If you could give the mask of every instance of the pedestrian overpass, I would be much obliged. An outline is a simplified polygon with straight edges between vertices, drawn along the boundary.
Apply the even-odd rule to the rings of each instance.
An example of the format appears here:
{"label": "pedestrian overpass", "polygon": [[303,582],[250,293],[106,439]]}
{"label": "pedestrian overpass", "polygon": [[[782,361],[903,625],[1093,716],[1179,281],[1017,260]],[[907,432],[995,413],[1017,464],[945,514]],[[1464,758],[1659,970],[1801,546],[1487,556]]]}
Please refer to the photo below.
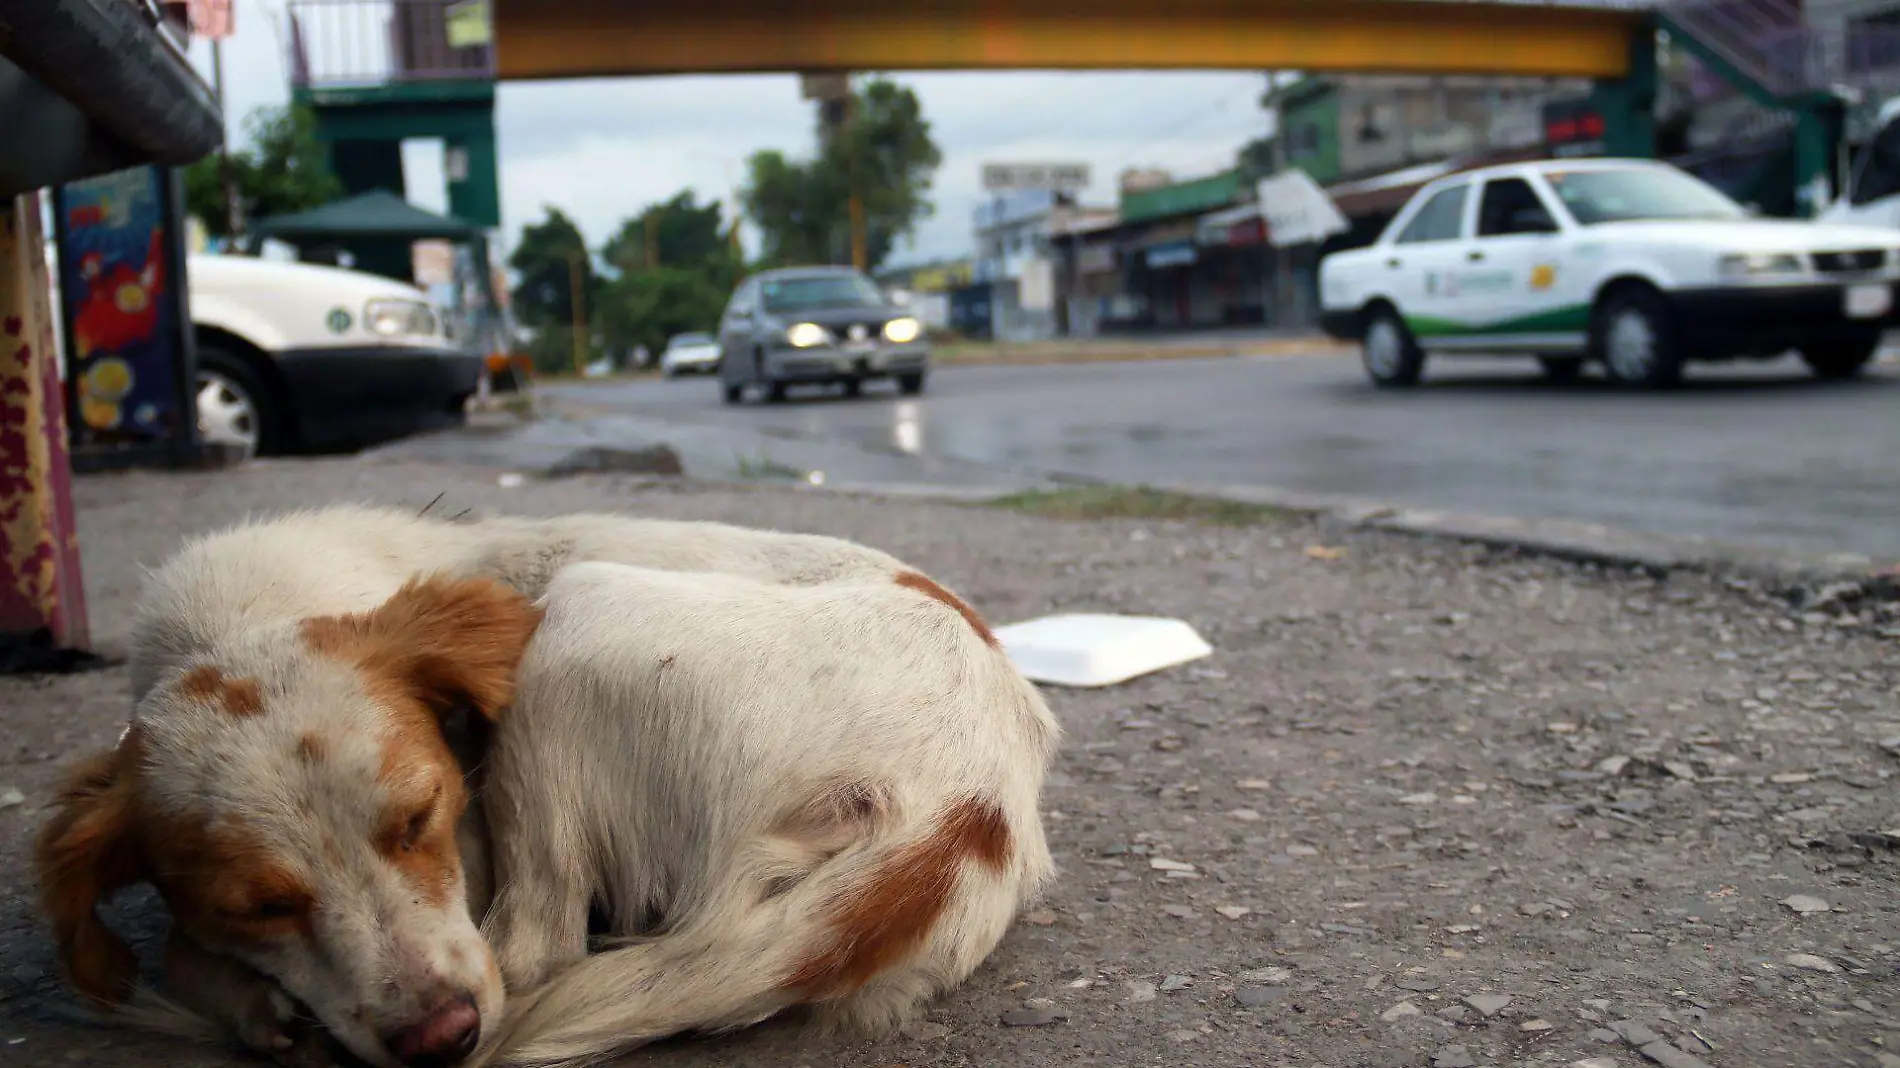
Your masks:
{"label": "pedestrian overpass", "polygon": [[1645,10],[1558,3],[1493,2],[1454,3],[1431,0],[806,0],[699,0],[684,4],[659,0],[492,0],[496,73],[503,80],[698,73],[1047,69],[1215,69],[1516,75],[1620,79],[1629,75],[1655,24]]}

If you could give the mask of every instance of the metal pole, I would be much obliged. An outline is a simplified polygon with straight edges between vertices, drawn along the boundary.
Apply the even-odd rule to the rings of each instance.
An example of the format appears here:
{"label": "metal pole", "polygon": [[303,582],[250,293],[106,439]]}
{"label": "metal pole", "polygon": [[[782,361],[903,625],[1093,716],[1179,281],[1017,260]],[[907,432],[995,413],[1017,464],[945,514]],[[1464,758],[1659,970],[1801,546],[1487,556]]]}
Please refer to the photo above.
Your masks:
{"label": "metal pole", "polygon": [[575,375],[581,376],[585,375],[585,335],[584,292],[582,266],[583,251],[574,250],[569,252],[572,347]]}
{"label": "metal pole", "polygon": [[229,150],[228,119],[224,116],[225,100],[221,40],[214,38],[211,43],[213,70],[213,88],[220,117],[221,137],[218,152],[218,169],[226,206],[226,226],[228,235],[234,239],[243,228],[242,210],[231,165]]}

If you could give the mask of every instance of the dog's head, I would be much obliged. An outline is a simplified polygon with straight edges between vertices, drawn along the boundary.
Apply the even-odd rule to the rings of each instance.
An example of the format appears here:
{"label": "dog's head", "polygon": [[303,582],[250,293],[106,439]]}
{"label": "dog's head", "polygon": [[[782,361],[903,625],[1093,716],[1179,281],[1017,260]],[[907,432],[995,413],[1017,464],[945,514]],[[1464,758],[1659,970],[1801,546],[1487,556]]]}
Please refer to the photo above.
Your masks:
{"label": "dog's head", "polygon": [[304,1002],[339,1040],[372,1064],[413,1066],[457,1064],[497,1020],[503,994],[499,973],[467,905],[455,830],[468,802],[461,768],[444,737],[444,720],[464,712],[492,722],[512,699],[515,672],[541,615],[524,597],[494,582],[430,579],[413,582],[372,612],[259,629],[226,643],[153,689],[118,748],[80,768],[39,843],[43,899],[76,987],[108,1003],[125,998],[137,978],[133,954],[102,922],[94,907],[120,887],[154,883],[181,927],[207,948],[246,961]]}

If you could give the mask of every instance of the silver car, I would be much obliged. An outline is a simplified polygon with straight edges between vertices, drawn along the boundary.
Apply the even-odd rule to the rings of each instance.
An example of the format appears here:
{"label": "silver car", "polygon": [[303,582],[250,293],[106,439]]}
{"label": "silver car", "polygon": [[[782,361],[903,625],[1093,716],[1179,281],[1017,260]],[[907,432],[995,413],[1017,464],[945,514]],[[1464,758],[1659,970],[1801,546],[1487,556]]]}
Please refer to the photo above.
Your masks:
{"label": "silver car", "polygon": [[726,403],[740,403],[748,386],[757,387],[768,402],[782,401],[790,384],[840,384],[848,396],[857,394],[867,380],[893,378],[903,395],[918,395],[924,390],[929,362],[929,347],[921,322],[890,302],[875,283],[858,271],[842,267],[809,267],[764,271],[744,281],[734,293],[721,320],[719,373]]}

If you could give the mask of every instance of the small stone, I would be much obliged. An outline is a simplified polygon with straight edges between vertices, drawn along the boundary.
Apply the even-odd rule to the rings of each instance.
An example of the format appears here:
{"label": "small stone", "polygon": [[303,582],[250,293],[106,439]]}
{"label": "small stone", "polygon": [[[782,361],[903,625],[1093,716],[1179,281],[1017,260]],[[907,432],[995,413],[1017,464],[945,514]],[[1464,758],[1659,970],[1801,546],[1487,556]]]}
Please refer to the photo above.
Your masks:
{"label": "small stone", "polygon": [[1476,994],[1463,998],[1464,1003],[1476,1010],[1485,1018],[1493,1017],[1503,1010],[1512,1000],[1511,995],[1493,994]]}
{"label": "small stone", "polygon": [[1167,1033],[1166,1037],[1169,1041],[1179,1044],[1198,1041],[1202,1036],[1200,1032],[1189,1029],[1178,1029]]}
{"label": "small stone", "polygon": [[1286,855],[1296,857],[1309,857],[1318,855],[1319,850],[1315,847],[1303,844],[1296,844],[1287,846]]}
{"label": "small stone", "polygon": [[1663,769],[1676,778],[1688,781],[1693,781],[1697,780],[1697,774],[1693,766],[1685,762],[1675,761],[1666,761],[1662,763]]}
{"label": "small stone", "polygon": [[1177,992],[1191,987],[1194,981],[1190,976],[1176,974],[1166,976],[1158,989],[1162,992]]}
{"label": "small stone", "polygon": [[1054,925],[1058,919],[1057,914],[1050,910],[1040,909],[1025,914],[1023,918],[1026,922],[1033,925],[1046,927]]}
{"label": "small stone", "polygon": [[1794,953],[1784,957],[1784,962],[1789,965],[1801,969],[1825,973],[1836,973],[1840,970],[1838,966],[1825,958],[1816,955],[1804,953]]}
{"label": "small stone", "polygon": [[1614,1022],[1609,1026],[1611,1030],[1630,1044],[1638,1047],[1661,1040],[1660,1036],[1641,1022],[1627,1019]]}
{"label": "small stone", "polygon": [[1665,1068],[1710,1068],[1708,1063],[1700,1058],[1682,1051],[1668,1042],[1660,1040],[1640,1047],[1639,1052],[1648,1059]]}
{"label": "small stone", "polygon": [[1232,819],[1243,822],[1253,822],[1261,820],[1262,816],[1258,811],[1248,808],[1240,808],[1228,811],[1227,816]]}
{"label": "small stone", "polygon": [[1176,919],[1187,920],[1198,918],[1198,913],[1192,907],[1175,904],[1162,907],[1162,911],[1167,915]]}
{"label": "small stone", "polygon": [[1465,934],[1477,932],[1482,929],[1481,925],[1473,924],[1456,924],[1445,927],[1446,932],[1454,934]]}
{"label": "small stone", "polygon": [[1236,788],[1243,791],[1254,792],[1263,792],[1271,789],[1271,784],[1269,780],[1261,779],[1243,779],[1236,782]]}
{"label": "small stone", "polygon": [[925,1042],[937,1041],[948,1036],[951,1032],[947,1026],[926,1020],[915,1020],[904,1025],[900,1029],[901,1035],[914,1041]]}
{"label": "small stone", "polygon": [[1785,785],[1801,784],[1812,781],[1813,775],[1806,773],[1780,773],[1769,776],[1769,781],[1774,784]]}
{"label": "small stone", "polygon": [[1214,911],[1224,918],[1231,920],[1238,920],[1252,913],[1252,909],[1245,906],[1224,905],[1215,907]]}
{"label": "small stone", "polygon": [[1156,1001],[1157,995],[1157,989],[1155,984],[1150,982],[1138,981],[1128,981],[1125,985],[1128,992],[1125,1000],[1129,1003],[1139,1003]]}
{"label": "small stone", "polygon": [[1631,757],[1618,755],[1606,758],[1597,764],[1595,770],[1607,776],[1614,777],[1619,776],[1631,765]]}
{"label": "small stone", "polygon": [[1616,1043],[1622,1041],[1621,1037],[1616,1031],[1605,1028],[1597,1028],[1588,1032],[1588,1037],[1597,1042],[1604,1043]]}
{"label": "small stone", "polygon": [[1592,1057],[1574,1061],[1571,1068],[1620,1068],[1619,1063],[1612,1057]]}
{"label": "small stone", "polygon": [[1449,1045],[1438,1051],[1433,1058],[1433,1068],[1473,1068],[1478,1063],[1464,1045]]}
{"label": "small stone", "polygon": [[1384,1022],[1393,1023],[1406,1017],[1422,1015],[1420,1010],[1411,1001],[1407,1000],[1398,1003],[1382,1013],[1380,1017]]}
{"label": "small stone", "polygon": [[1293,973],[1289,968],[1275,966],[1242,972],[1239,977],[1243,982],[1270,985],[1284,984],[1290,981]]}
{"label": "small stone", "polygon": [[1528,1032],[1540,1032],[1552,1030],[1555,1026],[1545,1019],[1537,1018],[1520,1023],[1520,1030]]}
{"label": "small stone", "polygon": [[1282,987],[1271,987],[1250,986],[1237,988],[1233,994],[1234,1000],[1243,1007],[1252,1008],[1262,1007],[1284,998],[1288,991]]}
{"label": "small stone", "polygon": [[1578,730],[1577,724],[1568,722],[1554,722],[1546,724],[1546,729],[1548,733],[1563,735],[1575,734]]}
{"label": "small stone", "polygon": [[1051,1005],[1038,1005],[1009,1010],[1002,1015],[1001,1021],[1005,1026],[1016,1027],[1038,1027],[1052,1025],[1060,1020],[1060,1013]]}
{"label": "small stone", "polygon": [[1394,986],[1399,989],[1411,992],[1430,992],[1438,989],[1441,984],[1436,980],[1420,978],[1408,978],[1395,981]]}
{"label": "small stone", "polygon": [[1809,895],[1796,894],[1782,900],[1781,904],[1798,914],[1805,915],[1824,913],[1830,911],[1830,905],[1823,899]]}
{"label": "small stone", "polygon": [[1194,873],[1198,870],[1195,865],[1162,857],[1155,857],[1150,859],[1149,866],[1152,870],[1174,873]]}
{"label": "small stone", "polygon": [[17,788],[9,786],[4,788],[0,788],[0,811],[23,805],[26,800],[24,793]]}
{"label": "small stone", "polygon": [[[1399,800],[1401,804],[1412,806],[1421,806],[1433,804],[1437,799],[1436,794],[1429,792],[1422,792],[1403,796]],[[1463,1047],[1453,1047],[1461,1049]]]}

